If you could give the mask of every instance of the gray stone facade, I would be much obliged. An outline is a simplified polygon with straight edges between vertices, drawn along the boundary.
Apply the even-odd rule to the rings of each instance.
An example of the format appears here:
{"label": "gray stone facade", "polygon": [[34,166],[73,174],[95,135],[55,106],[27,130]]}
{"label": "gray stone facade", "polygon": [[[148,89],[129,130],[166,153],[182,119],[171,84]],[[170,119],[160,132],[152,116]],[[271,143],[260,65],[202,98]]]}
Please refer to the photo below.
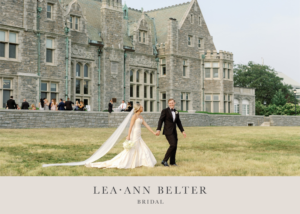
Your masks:
{"label": "gray stone facade", "polygon": [[[209,103],[204,97],[217,95],[218,99],[211,103],[211,111],[226,112],[233,112],[235,92],[233,85],[233,54],[225,51],[217,51],[198,3],[196,0],[186,3],[150,11],[137,10],[122,5],[122,0],[17,0],[11,1],[5,0],[0,3],[0,33],[4,31],[5,37],[6,53],[4,57],[0,57],[0,107],[5,106],[3,80],[11,80],[10,96],[11,94],[19,105],[25,97],[30,104],[37,105],[43,96],[57,99],[70,97],[72,101],[81,100],[90,105],[92,111],[102,111],[106,109],[110,98],[116,98],[115,107],[119,106],[122,100],[135,102],[139,102],[146,106],[146,112],[158,112],[165,106],[165,102],[170,98],[176,99],[176,109],[205,111]],[[10,33],[16,33],[16,57],[11,59],[8,53]],[[47,62],[47,52],[51,49],[54,56],[51,63]],[[211,76],[206,77],[204,72],[210,62]],[[255,105],[255,94],[249,98],[251,107]],[[254,106],[248,115],[255,115]],[[49,49],[48,40],[52,41],[52,47]],[[42,84],[47,85],[47,90],[43,89]],[[222,71],[227,72],[224,79]],[[40,52],[38,36],[40,34]],[[166,73],[162,74],[165,66]],[[214,73],[217,68],[218,74]]]}
{"label": "gray stone facade", "polygon": [[237,108],[238,108],[238,112],[243,115],[255,115],[255,89],[251,88],[245,88],[235,87],[234,90],[234,102],[233,102],[235,110]]}

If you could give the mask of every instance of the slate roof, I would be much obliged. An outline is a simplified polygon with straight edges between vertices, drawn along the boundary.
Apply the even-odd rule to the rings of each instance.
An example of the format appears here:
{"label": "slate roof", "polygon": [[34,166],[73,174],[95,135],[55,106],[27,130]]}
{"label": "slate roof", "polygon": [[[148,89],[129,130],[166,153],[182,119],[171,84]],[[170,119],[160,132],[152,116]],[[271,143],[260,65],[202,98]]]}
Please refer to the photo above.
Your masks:
{"label": "slate roof", "polygon": [[[155,37],[158,43],[163,43],[167,41],[168,27],[168,22],[169,18],[175,18],[179,22],[183,19],[184,15],[188,8],[190,4],[190,2],[185,3],[168,7],[144,12],[147,23],[150,25],[152,36],[152,44],[155,44]],[[99,36],[100,28],[100,11],[102,3],[98,0],[77,0],[80,4],[83,7],[81,8],[86,10],[87,26],[88,35],[91,40],[102,41],[101,37]],[[142,15],[142,11],[128,7],[128,22],[123,20],[123,24],[124,28],[123,35],[124,46],[133,47],[132,38],[128,35],[127,30],[130,25],[136,22],[140,19]],[[62,3],[68,4],[74,0],[62,0]],[[155,34],[155,29],[156,31],[156,37]]]}
{"label": "slate roof", "polygon": [[168,22],[169,18],[175,18],[179,22],[183,19],[184,15],[188,8],[190,4],[190,2],[186,2],[188,3],[185,3],[168,7],[150,11],[146,11],[145,13],[149,15],[151,17],[155,18],[155,21],[157,36],[158,43],[163,43],[167,41],[168,27]]}

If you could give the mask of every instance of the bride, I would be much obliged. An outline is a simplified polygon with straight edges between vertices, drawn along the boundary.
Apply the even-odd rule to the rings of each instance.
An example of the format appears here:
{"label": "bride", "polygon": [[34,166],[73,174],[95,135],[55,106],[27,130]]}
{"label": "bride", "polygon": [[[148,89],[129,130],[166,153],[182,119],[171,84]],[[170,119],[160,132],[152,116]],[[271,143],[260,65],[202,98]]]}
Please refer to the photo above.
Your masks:
{"label": "bride", "polygon": [[157,162],[151,151],[141,137],[141,125],[143,124],[152,134],[157,135],[149,126],[145,121],[141,115],[143,111],[143,107],[138,103],[134,105],[134,115],[132,116],[129,130],[128,135],[126,139],[134,142],[134,146],[128,150],[124,150],[112,159],[104,162],[88,163],[85,164],[86,167],[105,168],[114,168],[125,169],[138,167],[143,166],[150,167],[154,167]]}

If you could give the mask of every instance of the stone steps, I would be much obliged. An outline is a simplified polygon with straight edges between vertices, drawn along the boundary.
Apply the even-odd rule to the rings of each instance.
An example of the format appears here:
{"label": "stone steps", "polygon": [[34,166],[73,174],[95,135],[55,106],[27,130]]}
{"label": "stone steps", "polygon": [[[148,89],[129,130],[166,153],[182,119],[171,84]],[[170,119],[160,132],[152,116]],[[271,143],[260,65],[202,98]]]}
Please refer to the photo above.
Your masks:
{"label": "stone steps", "polygon": [[260,126],[271,126],[270,122],[265,122]]}

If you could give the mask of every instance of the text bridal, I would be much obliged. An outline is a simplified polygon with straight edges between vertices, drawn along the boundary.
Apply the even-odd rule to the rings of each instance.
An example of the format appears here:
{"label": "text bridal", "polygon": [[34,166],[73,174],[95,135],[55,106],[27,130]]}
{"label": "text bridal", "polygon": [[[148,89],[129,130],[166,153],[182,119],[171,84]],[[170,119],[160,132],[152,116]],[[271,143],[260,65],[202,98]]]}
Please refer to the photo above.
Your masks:
{"label": "text bridal", "polygon": [[[103,186],[99,188],[95,186],[94,187],[94,194],[145,194],[150,194],[150,186],[146,187],[146,186],[131,187],[121,188],[112,187],[110,188],[106,186]],[[165,187],[159,186],[155,189],[157,190],[157,194],[207,194],[206,189],[204,186],[183,186],[182,187],[174,186],[175,187],[167,186]]]}

